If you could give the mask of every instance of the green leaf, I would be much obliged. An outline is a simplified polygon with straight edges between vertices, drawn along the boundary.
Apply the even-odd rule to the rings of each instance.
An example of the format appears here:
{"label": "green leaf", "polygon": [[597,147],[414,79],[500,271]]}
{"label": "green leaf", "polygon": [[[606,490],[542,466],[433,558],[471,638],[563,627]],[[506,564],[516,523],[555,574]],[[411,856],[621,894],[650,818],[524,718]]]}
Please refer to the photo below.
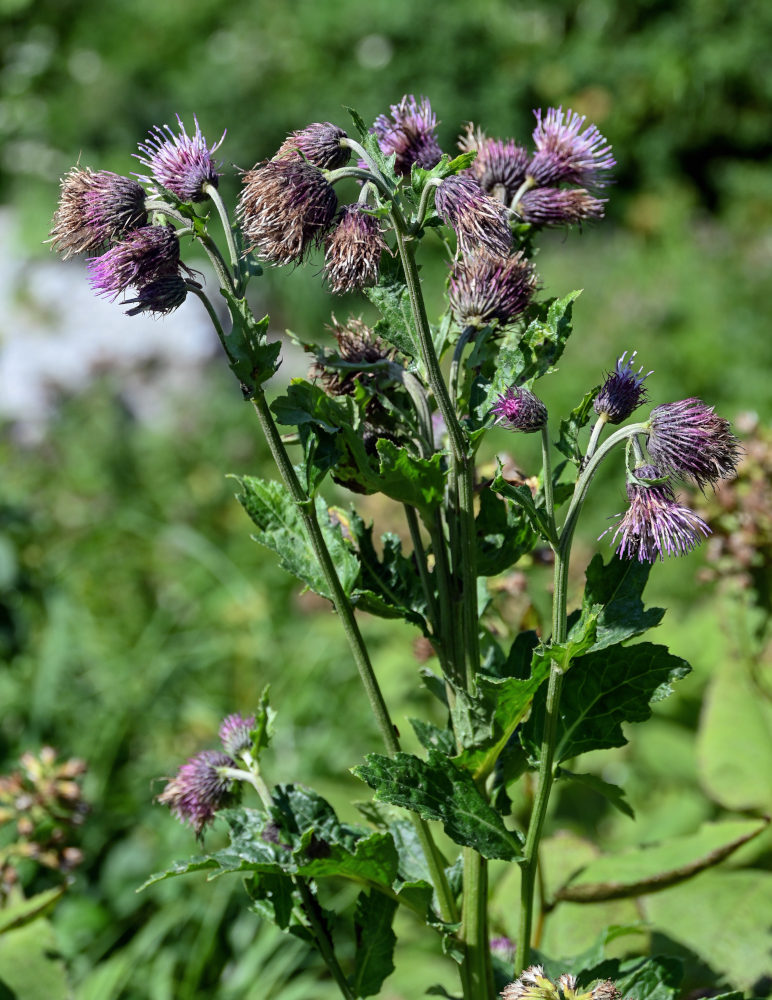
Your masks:
{"label": "green leaf", "polygon": [[380,338],[410,358],[420,358],[419,343],[414,324],[409,296],[402,268],[400,263],[384,254],[381,263],[378,283],[364,290],[368,298],[379,311],[381,318],[373,330]]}
{"label": "green leaf", "polygon": [[412,810],[426,819],[442,822],[448,836],[458,844],[473,847],[485,857],[516,861],[522,856],[516,837],[506,829],[501,818],[484,799],[469,773],[459,769],[443,754],[431,749],[426,762],[410,754],[401,752],[392,757],[376,754],[367,755],[367,764],[354,768],[353,773],[371,786],[376,792],[376,801],[383,801]]}
{"label": "green leaf", "polygon": [[[642,722],[651,716],[650,703],[666,697],[671,691],[671,683],[687,674],[690,668],[684,660],[674,656],[663,646],[643,643],[629,647],[615,646],[586,654],[576,659],[564,679],[560,705],[555,758],[556,764],[587,751],[625,745],[627,741],[621,727],[622,722]],[[538,759],[544,716],[545,697],[540,691],[535,700],[531,716],[525,724],[521,737],[524,746],[534,759]]]}
{"label": "green leaf", "polygon": [[539,536],[534,532],[528,517],[520,506],[507,504],[492,488],[481,490],[479,511],[475,521],[477,545],[477,572],[479,576],[493,576],[505,571],[537,545]]}
{"label": "green leaf", "polygon": [[225,339],[225,347],[228,354],[231,369],[239,380],[246,395],[251,399],[261,385],[277,371],[279,366],[277,362],[281,349],[281,342],[277,340],[271,343],[266,342],[266,334],[269,324],[269,317],[265,316],[259,321],[255,319],[246,298],[238,298],[227,289],[221,289],[221,293],[228,303],[232,322],[232,327]]}
{"label": "green leaf", "polygon": [[[254,539],[279,555],[282,567],[294,575],[321,596],[331,599],[331,594],[308,537],[299,511],[286,488],[278,482],[261,480],[255,477],[234,477],[242,488],[237,498],[258,529]],[[359,563],[351,549],[343,540],[340,527],[332,523],[325,502],[317,496],[315,504],[320,527],[345,593],[350,595],[359,574]]]}
{"label": "green leaf", "polygon": [[245,881],[245,886],[252,902],[252,909],[263,918],[276,924],[280,929],[285,930],[290,926],[294,907],[301,905],[300,895],[295,888],[292,877],[280,872],[263,872],[254,874],[253,879]]}
{"label": "green leaf", "polygon": [[772,971],[770,955],[770,928],[772,924],[772,872],[759,870],[719,871],[709,871],[693,881],[673,888],[667,892],[646,897],[640,904],[647,920],[657,929],[694,952],[733,986],[753,994]]}
{"label": "green leaf", "polygon": [[619,964],[619,970],[614,976],[617,987],[623,996],[633,996],[638,1000],[673,1000],[679,994],[683,975],[683,965],[679,959],[667,956],[656,956],[652,958],[635,958]]}
{"label": "green leaf", "polygon": [[582,464],[583,456],[578,444],[579,432],[587,424],[593,411],[593,402],[600,389],[599,384],[586,393],[579,405],[571,411],[568,418],[562,419],[559,428],[559,438],[555,445],[564,455],[578,467]]}
{"label": "green leaf", "polygon": [[250,732],[251,746],[251,752],[258,761],[263,750],[268,748],[275,733],[274,721],[277,713],[269,706],[269,694],[270,688],[268,684],[263,690],[255,715],[255,724]]}
{"label": "green leaf", "polygon": [[380,439],[377,443],[377,450],[380,461],[380,471],[373,479],[379,491],[399,502],[415,507],[420,511],[429,513],[443,501],[445,481],[445,473],[442,467],[443,457],[441,453],[436,453],[429,459],[419,458],[411,455],[404,447],[398,448],[393,442],[386,439]]}
{"label": "green leaf", "polygon": [[605,855],[591,862],[577,875],[556,891],[554,899],[582,903],[590,903],[634,897],[661,891],[685,881],[710,868],[715,867],[740,847],[764,831],[768,825],[755,820],[732,820],[705,824],[696,834],[675,838],[663,844],[632,849],[617,855]]}
{"label": "green leaf", "polygon": [[572,663],[593,647],[596,637],[597,619],[601,609],[597,604],[571,631],[565,643],[541,643],[533,650],[532,659],[532,670],[536,670],[537,664],[546,664],[548,670],[551,662],[555,661],[564,673],[568,670]]}
{"label": "green leaf", "polygon": [[620,559],[615,555],[604,565],[602,556],[596,553],[586,570],[586,585],[583,599],[582,620],[598,605],[602,605],[603,609],[597,619],[597,636],[592,650],[599,650],[641,634],[660,623],[664,615],[664,609],[656,608],[644,609],[642,594],[651,570],[651,563]]}
{"label": "green leaf", "polygon": [[524,360],[523,368],[518,375],[518,384],[527,384],[549,372],[561,356],[572,331],[572,314],[573,304],[582,292],[576,289],[561,299],[553,299],[537,304],[538,316],[529,324],[519,344]]}
{"label": "green leaf", "polygon": [[67,1000],[71,995],[69,988],[64,964],[58,956],[58,941],[51,923],[43,918],[28,923],[0,936],[0,989],[6,989],[6,995],[18,1000]]}
{"label": "green leaf", "polygon": [[423,747],[428,750],[433,749],[439,750],[447,756],[453,756],[456,751],[456,745],[454,733],[450,728],[441,728],[423,720],[412,717],[408,719],[418,739]]}
{"label": "green leaf", "polygon": [[593,774],[571,772],[563,768],[559,768],[556,775],[557,778],[567,779],[592,790],[603,796],[616,809],[633,819],[635,818],[634,811],[626,799],[624,789],[612,783],[607,782]]}
{"label": "green leaf", "polygon": [[500,494],[517,505],[527,517],[534,531],[551,545],[557,546],[558,542],[557,536],[551,524],[545,508],[537,507],[529,487],[525,485],[513,485],[501,476],[501,465],[490,487],[493,491]]}
{"label": "green leaf", "polygon": [[394,970],[393,956],[396,939],[392,925],[398,902],[374,891],[368,892],[363,891],[358,897],[354,917],[356,945],[354,973],[351,978],[351,984],[357,997],[367,997],[375,995],[379,992],[384,981]]}
{"label": "green leaf", "polygon": [[439,162],[430,169],[425,169],[414,163],[411,170],[411,188],[417,194],[421,194],[429,180],[442,180],[469,168],[476,158],[477,151],[468,151],[459,155],[452,159],[448,154],[443,153]]}
{"label": "green leaf", "polygon": [[66,885],[61,885],[36,894],[31,897],[16,900],[12,898],[0,911],[0,935],[12,931],[44,916],[56,903],[62,896],[66,890]]}

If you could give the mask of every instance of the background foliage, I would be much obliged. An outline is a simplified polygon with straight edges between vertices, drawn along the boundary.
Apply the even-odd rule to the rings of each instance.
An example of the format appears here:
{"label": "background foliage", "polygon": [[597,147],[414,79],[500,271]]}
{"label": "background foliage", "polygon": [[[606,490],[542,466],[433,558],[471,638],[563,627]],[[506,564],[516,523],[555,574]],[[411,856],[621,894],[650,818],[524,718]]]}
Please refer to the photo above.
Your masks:
{"label": "background foliage", "polygon": [[[557,376],[542,383],[550,407],[568,409],[624,349],[638,348],[644,366],[657,369],[656,403],[693,393],[714,401],[726,417],[751,408],[769,417],[768,374],[772,360],[766,280],[772,260],[772,198],[769,51],[772,9],[759,1],[734,6],[708,0],[516,4],[486,0],[471,13],[468,4],[317,2],[178,3],[2,0],[1,177],[3,199],[15,208],[27,253],[38,253],[56,198],[56,178],[74,162],[129,172],[134,145],[152,124],[196,113],[209,138],[229,128],[223,158],[244,168],[273,151],[288,130],[314,120],[346,121],[340,105],[353,102],[368,121],[407,91],[429,95],[441,120],[442,145],[452,150],[459,121],[474,119],[494,135],[528,135],[532,107],[563,103],[588,114],[612,141],[620,167],[605,223],[591,231],[546,239],[537,264],[547,295],[584,287],[574,311],[576,331]],[[378,742],[335,621],[324,604],[298,591],[270,557],[249,540],[249,526],[224,472],[260,473],[268,458],[228,376],[217,367],[152,424],[136,419],[119,372],[109,373],[80,399],[64,400],[44,441],[21,450],[12,427],[3,429],[0,498],[0,759],[7,772],[24,750],[46,743],[89,761],[85,790],[93,809],[79,836],[85,859],[73,887],[50,915],[50,941],[22,946],[59,950],[77,998],[282,998],[336,995],[301,942],[288,942],[244,909],[238,881],[172,880],[136,896],[145,874],[190,851],[192,838],[151,800],[184,756],[208,745],[223,713],[251,709],[267,680],[280,715],[271,778],[311,782],[348,819],[363,788],[346,771]],[[731,592],[697,582],[698,558],[654,567],[648,600],[673,607],[659,632],[695,670],[626,748],[583,758],[581,769],[625,785],[639,821],[634,825],[595,791],[566,782],[556,805],[545,861],[548,880],[556,885],[594,853],[689,833],[735,809],[755,816],[772,808],[770,669],[762,612]],[[769,993],[772,847],[768,834],[745,847],[724,867],[667,893],[590,909],[566,903],[546,926],[545,951],[578,954],[609,922],[640,927],[609,947],[620,956],[648,935],[652,948],[687,958],[687,990],[728,984],[761,996]],[[364,311],[360,302],[332,302],[317,278],[308,272],[274,272],[258,284],[277,331],[288,325],[319,336],[331,309]],[[415,750],[406,720],[421,699],[408,629],[368,618],[364,623],[383,685],[409,750]],[[445,973],[419,938],[386,987],[386,996],[411,998]],[[494,869],[496,931],[512,935],[517,873]],[[610,487],[582,528],[588,562],[598,536],[621,502],[619,486]],[[511,602],[529,625],[541,615],[538,569],[529,594],[512,587]],[[0,934],[0,978],[18,963],[20,938]],[[62,967],[46,987],[46,997],[66,996]],[[29,893],[53,881],[32,868],[25,875]],[[17,996],[34,998],[41,984],[17,982]],[[517,461],[527,468],[532,456],[518,441]],[[426,280],[444,278],[438,264]]]}

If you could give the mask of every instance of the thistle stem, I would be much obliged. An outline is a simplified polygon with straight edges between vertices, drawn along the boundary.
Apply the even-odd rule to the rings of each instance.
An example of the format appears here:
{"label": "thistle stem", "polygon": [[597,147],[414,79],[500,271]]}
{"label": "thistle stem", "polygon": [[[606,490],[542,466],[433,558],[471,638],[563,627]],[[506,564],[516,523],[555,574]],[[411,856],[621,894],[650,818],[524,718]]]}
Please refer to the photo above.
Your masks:
{"label": "thistle stem", "polygon": [[319,905],[304,878],[296,876],[293,881],[300,894],[302,902],[302,909],[309,926],[309,930],[326,965],[333,977],[345,1000],[356,1000],[356,996],[350,987],[334,952],[333,946],[326,929],[319,916]]}
{"label": "thistle stem", "polygon": [[219,191],[217,187],[209,182],[205,182],[203,189],[213,202],[219,214],[225,236],[236,286],[239,288],[241,283],[240,278],[241,272],[239,254],[237,249],[233,230],[227,210]]}
{"label": "thistle stem", "polygon": [[587,464],[595,452],[602,432],[608,420],[607,414],[601,413],[598,418],[593,427],[585,455],[583,466]]}

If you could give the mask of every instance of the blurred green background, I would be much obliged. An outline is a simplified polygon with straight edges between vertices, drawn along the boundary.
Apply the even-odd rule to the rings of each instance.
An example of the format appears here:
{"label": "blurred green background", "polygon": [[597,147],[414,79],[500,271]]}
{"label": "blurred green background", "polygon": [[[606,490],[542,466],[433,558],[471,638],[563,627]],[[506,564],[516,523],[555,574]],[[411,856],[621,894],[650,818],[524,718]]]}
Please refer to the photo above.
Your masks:
{"label": "blurred green background", "polygon": [[[612,143],[619,165],[604,222],[583,232],[544,234],[537,263],[545,296],[585,289],[575,308],[575,333],[558,373],[541,383],[553,413],[574,404],[624,350],[638,349],[654,403],[699,394],[731,419],[744,410],[770,416],[772,216],[772,5],[756,0],[731,5],[718,0],[542,2],[385,0],[294,0],[224,4],[210,0],[0,0],[0,226],[3,236],[0,258],[0,387],[13,402],[0,431],[0,771],[12,770],[21,752],[48,744],[89,762],[84,790],[92,811],[75,839],[85,854],[73,886],[50,918],[73,995],[81,1000],[325,998],[337,995],[314,957],[245,910],[238,880],[207,885],[197,876],[134,893],[148,872],[195,851],[193,837],[152,800],[186,756],[212,744],[220,717],[231,711],[249,712],[268,681],[280,721],[270,778],[312,783],[348,817],[364,791],[346,771],[379,743],[344,643],[329,609],[300,591],[254,543],[225,472],[268,473],[267,457],[254,423],[191,302],[174,318],[177,340],[166,339],[172,320],[143,325],[142,349],[132,353],[132,327],[116,306],[89,312],[82,261],[66,266],[43,257],[60,176],[75,163],[127,173],[138,167],[130,156],[150,126],[196,115],[211,142],[226,129],[224,194],[233,203],[241,169],[272,153],[289,130],[323,119],[347,126],[347,103],[371,120],[407,92],[430,97],[447,151],[468,119],[495,135],[529,139],[534,108],[562,104],[587,114]],[[593,765],[608,779],[626,783],[640,824],[610,814],[601,798],[563,794],[552,823],[584,851],[587,837],[610,849],[692,830],[730,809],[769,811],[772,719],[755,686],[769,666],[762,614],[700,578],[697,557],[653,569],[651,598],[672,608],[660,633],[695,669],[647,729],[631,732],[631,745]],[[686,956],[692,990],[727,982],[766,996],[772,971],[765,911],[739,929],[730,920],[772,865],[769,838],[742,852],[720,885],[702,875],[699,920],[687,928],[677,904],[657,896],[656,914],[631,906],[598,915],[599,923],[655,920],[654,944]],[[287,326],[318,339],[331,314],[365,309],[358,300],[331,301],[314,267],[272,272],[255,284],[255,307],[271,313],[277,334]],[[392,712],[412,749],[406,717],[427,708],[407,627],[362,621]],[[433,944],[405,925],[410,942],[384,996],[409,1000],[433,982],[455,983]],[[565,955],[587,946],[598,927],[584,913],[556,921],[544,944]],[[583,527],[583,561],[622,500],[622,483],[610,479]],[[494,930],[512,934],[515,908],[503,871]],[[737,716],[760,735],[747,755],[730,752]],[[444,264],[428,259],[429,301],[440,304]],[[53,881],[38,868],[23,872],[28,893]],[[278,380],[304,369],[291,356]],[[103,338],[96,354],[87,332],[98,327]],[[534,459],[526,447],[514,455],[526,468]],[[34,985],[18,986],[20,1000],[35,997]],[[0,943],[0,973],[10,959]]]}

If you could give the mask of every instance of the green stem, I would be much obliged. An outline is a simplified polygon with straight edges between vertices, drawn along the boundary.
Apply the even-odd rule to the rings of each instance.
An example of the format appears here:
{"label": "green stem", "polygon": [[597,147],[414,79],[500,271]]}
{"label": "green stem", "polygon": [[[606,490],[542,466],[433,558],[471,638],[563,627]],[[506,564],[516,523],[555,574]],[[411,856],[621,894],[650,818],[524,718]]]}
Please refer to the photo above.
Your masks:
{"label": "green stem", "polygon": [[465,1000],[489,1000],[494,994],[494,989],[487,919],[488,879],[487,874],[487,864],[484,858],[472,848],[465,847],[463,851],[464,873],[464,901],[461,934],[464,943],[468,990],[465,994]]}
{"label": "green stem", "polygon": [[410,234],[414,235],[419,232],[423,225],[427,212],[429,199],[434,189],[442,183],[440,179],[433,178],[426,183],[422,192],[414,223],[410,230]]}
{"label": "green stem", "polygon": [[[195,238],[200,242],[208,256],[222,287],[226,287],[235,294],[235,288],[233,278],[215,242],[207,233],[197,234]],[[190,216],[187,216],[164,202],[149,200],[145,202],[145,207],[148,212],[153,212],[173,218],[178,221],[188,224],[192,221]],[[194,216],[200,222],[200,218]]]}
{"label": "green stem", "polygon": [[458,387],[461,357],[465,348],[476,332],[477,328],[473,326],[466,326],[460,336],[455,346],[451,364],[449,379],[449,392],[451,400],[456,403],[458,396]]}
{"label": "green stem", "polygon": [[585,467],[595,452],[602,432],[608,420],[607,414],[601,413],[593,427],[583,463]]}
{"label": "green stem", "polygon": [[319,906],[310,889],[305,879],[301,877],[295,877],[293,881],[301,896],[303,912],[308,922],[310,931],[314,939],[317,948],[340,990],[345,1000],[356,1000],[356,996],[349,985],[335,954],[331,941],[319,915]]}
{"label": "green stem", "polygon": [[237,288],[240,287],[240,260],[231,224],[226,207],[217,187],[209,182],[205,182],[203,189],[213,202],[219,214],[227,243],[232,269]]}
{"label": "green stem", "polygon": [[510,203],[510,211],[515,212],[522,197],[525,193],[536,185],[536,181],[531,177],[527,176],[516,192]]}
{"label": "green stem", "polygon": [[439,634],[439,621],[437,605],[432,584],[429,576],[425,550],[421,536],[418,516],[415,508],[405,503],[404,508],[413,547],[415,560],[427,604],[428,612],[435,636]]}
{"label": "green stem", "polygon": [[542,461],[542,475],[545,506],[549,519],[553,536],[557,535],[555,520],[551,458],[548,426],[545,424],[541,429]]}

